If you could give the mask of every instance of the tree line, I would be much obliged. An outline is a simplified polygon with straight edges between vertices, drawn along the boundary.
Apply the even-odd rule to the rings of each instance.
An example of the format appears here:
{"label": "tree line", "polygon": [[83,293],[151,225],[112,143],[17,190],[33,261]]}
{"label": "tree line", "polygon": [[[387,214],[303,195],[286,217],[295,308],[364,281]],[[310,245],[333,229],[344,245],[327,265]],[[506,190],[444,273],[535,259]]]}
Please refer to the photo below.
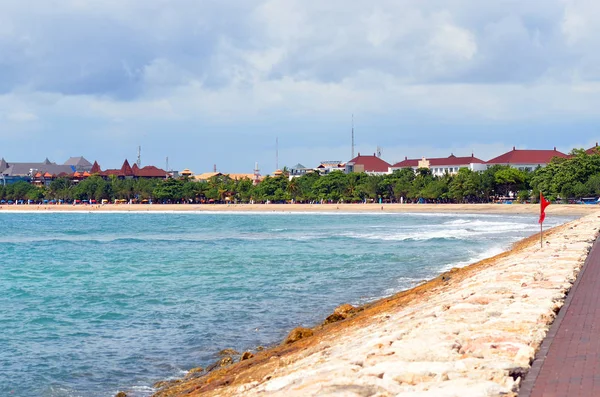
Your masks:
{"label": "tree line", "polygon": [[69,178],[54,179],[48,186],[39,187],[23,181],[0,187],[0,200],[31,200],[36,203],[45,200],[62,200],[66,202],[85,200],[147,200],[157,203],[218,203],[233,202],[237,203],[332,202],[401,202],[466,203],[490,202],[510,195],[522,202],[537,202],[540,191],[552,201],[566,201],[600,196],[600,153],[588,154],[583,150],[574,149],[569,158],[554,158],[546,167],[528,171],[506,166],[495,165],[479,173],[463,167],[454,175],[433,176],[429,169],[401,169],[387,175],[368,175],[364,173],[345,173],[337,171],[324,175],[310,173],[290,180],[285,169],[283,175],[275,177],[267,176],[255,187],[250,179],[235,180],[225,175],[218,175],[205,182],[198,182],[188,178],[152,179],[122,179],[112,176],[107,180],[95,175],[75,184]]}

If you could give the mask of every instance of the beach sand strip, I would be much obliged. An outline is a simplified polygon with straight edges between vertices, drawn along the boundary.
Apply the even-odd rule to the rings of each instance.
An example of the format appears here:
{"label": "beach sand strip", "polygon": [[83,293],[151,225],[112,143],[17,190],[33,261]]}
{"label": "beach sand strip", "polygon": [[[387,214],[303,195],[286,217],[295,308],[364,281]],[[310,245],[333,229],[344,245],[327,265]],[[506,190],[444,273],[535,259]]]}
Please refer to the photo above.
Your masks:
{"label": "beach sand strip", "polygon": [[[0,205],[0,212],[87,212],[91,213],[100,212],[262,212],[285,213],[317,212],[336,213],[468,213],[495,214],[539,214],[539,204],[393,204],[150,204],[108,204],[106,205]],[[548,215],[571,215],[582,216],[598,211],[600,207],[596,205],[552,205],[546,210]]]}

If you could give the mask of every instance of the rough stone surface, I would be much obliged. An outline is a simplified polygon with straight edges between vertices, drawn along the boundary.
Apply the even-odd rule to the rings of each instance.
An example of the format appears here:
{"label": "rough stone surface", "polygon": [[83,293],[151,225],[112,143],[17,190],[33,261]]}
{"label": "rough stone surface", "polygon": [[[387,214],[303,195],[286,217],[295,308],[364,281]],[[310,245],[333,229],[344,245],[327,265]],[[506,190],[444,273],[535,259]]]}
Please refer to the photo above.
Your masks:
{"label": "rough stone surface", "polygon": [[343,304],[334,309],[334,312],[329,316],[328,316],[324,322],[325,325],[347,319],[348,318],[357,313],[359,309],[349,304]]}
{"label": "rough stone surface", "polygon": [[297,327],[290,332],[286,338],[283,343],[286,344],[290,344],[295,342],[301,339],[309,337],[313,335],[313,331],[312,330],[307,328]]}
{"label": "rough stone surface", "polygon": [[[405,304],[381,305],[382,309],[372,314],[367,310],[346,322],[330,324],[333,330],[316,334],[305,341],[298,341],[314,333],[306,329],[294,329],[284,343],[296,342],[301,348],[271,356],[262,363],[265,373],[253,366],[243,383],[227,383],[241,373],[235,373],[217,386],[209,384],[207,396],[393,396],[450,397],[514,396],[541,342],[584,262],[597,234],[600,223],[597,213],[579,219],[546,234],[543,248],[533,239],[507,255],[500,255],[462,276],[460,270],[445,275],[430,289],[413,291],[414,298]],[[366,313],[369,317],[358,317]]]}
{"label": "rough stone surface", "polygon": [[219,352],[218,355],[221,356],[232,356],[239,355],[240,353],[233,349],[229,348],[228,349],[224,349]]}

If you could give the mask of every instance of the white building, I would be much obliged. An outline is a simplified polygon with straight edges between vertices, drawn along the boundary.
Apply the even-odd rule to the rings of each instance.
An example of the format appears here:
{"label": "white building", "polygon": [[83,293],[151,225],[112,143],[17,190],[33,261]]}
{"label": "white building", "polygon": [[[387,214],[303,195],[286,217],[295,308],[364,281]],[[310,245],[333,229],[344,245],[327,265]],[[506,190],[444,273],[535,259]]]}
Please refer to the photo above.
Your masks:
{"label": "white building", "polygon": [[405,157],[406,159],[388,168],[390,173],[398,169],[411,168],[415,171],[420,168],[429,168],[434,176],[442,176],[447,173],[451,175],[458,173],[458,170],[462,168],[467,168],[473,171],[481,171],[486,169],[486,165],[484,161],[473,156],[467,157],[457,157],[452,154],[448,157],[444,158],[433,158],[409,159]]}

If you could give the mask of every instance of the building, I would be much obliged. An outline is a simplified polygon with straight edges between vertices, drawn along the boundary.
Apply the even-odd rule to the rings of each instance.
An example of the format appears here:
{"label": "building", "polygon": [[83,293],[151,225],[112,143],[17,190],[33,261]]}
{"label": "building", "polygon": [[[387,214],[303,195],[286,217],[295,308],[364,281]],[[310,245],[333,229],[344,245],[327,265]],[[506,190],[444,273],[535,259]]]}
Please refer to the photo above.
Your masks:
{"label": "building", "polygon": [[210,180],[212,178],[216,176],[219,176],[224,175],[218,172],[207,172],[209,173],[204,173],[196,175],[193,176],[196,181],[202,182],[206,182]]}
{"label": "building", "polygon": [[253,173],[237,173],[233,174],[224,174],[226,175],[230,178],[236,181],[239,181],[245,179],[252,180],[250,181],[254,180],[255,176]]}
{"label": "building", "polygon": [[289,175],[290,180],[295,177],[300,177],[307,174],[307,173],[311,173],[315,171],[314,170],[309,168],[307,168],[303,165],[299,163],[294,166],[290,168]]}
{"label": "building", "polygon": [[335,161],[322,161],[315,169],[318,173],[322,175],[327,174],[333,171],[340,171],[345,172],[346,170],[346,164],[341,162],[342,161],[337,161],[333,160]]}
{"label": "building", "polygon": [[63,164],[70,166],[75,167],[75,171],[82,172],[87,172],[91,171],[92,165],[92,163],[91,163],[82,156],[78,156],[80,157],[71,157]]}
{"label": "building", "polygon": [[390,173],[397,169],[410,168],[415,171],[420,168],[429,168],[434,176],[442,176],[446,174],[452,175],[458,173],[459,169],[463,168],[467,168],[473,171],[481,171],[487,169],[484,161],[472,155],[468,157],[458,157],[451,154],[450,156],[443,158],[434,158],[408,159],[406,156],[404,161],[401,161],[388,168]]}
{"label": "building", "polygon": [[347,163],[345,167],[345,173],[358,172],[364,172],[373,175],[380,175],[389,173],[390,164],[383,160],[375,154],[371,155],[362,155],[358,152],[358,156],[354,158]]}
{"label": "building", "polygon": [[98,175],[106,179],[114,176],[120,179],[138,179],[142,178],[147,179],[166,179],[168,175],[167,171],[151,165],[140,168],[135,163],[132,168],[127,160],[126,159],[120,169],[108,169],[103,172],[97,162],[94,162],[89,174],[94,175]]}
{"label": "building", "polygon": [[557,150],[555,146],[553,150],[520,150],[513,146],[513,150],[503,154],[486,162],[488,168],[494,165],[507,165],[523,171],[532,171],[539,167],[545,167],[554,157],[564,158],[568,158],[569,156]]}
{"label": "building", "polygon": [[[208,182],[211,178],[221,176],[225,176],[233,180],[238,181],[245,179],[249,180],[254,181],[256,177],[254,173],[239,173],[225,174],[218,172],[210,172],[192,176],[197,182]],[[260,177],[259,180],[263,180]]]}
{"label": "building", "polygon": [[187,169],[182,170],[180,174],[183,177],[188,177],[188,178],[192,176],[194,174],[190,170],[186,168]]}
{"label": "building", "polygon": [[60,165],[54,162],[52,162],[46,158],[43,162],[37,163],[38,162],[7,163],[3,158],[0,162],[0,173],[6,176],[26,176],[30,177],[39,171],[39,172],[57,175],[61,173],[70,174],[76,171],[76,167],[69,165]]}
{"label": "building", "polygon": [[[50,175],[47,179],[48,181],[57,177],[60,175],[63,176],[70,175],[76,171],[76,167],[71,165],[60,165],[47,159],[40,163],[34,162],[7,163],[3,157],[0,161],[0,183],[5,184],[9,184],[21,181],[31,182],[37,174],[46,175]],[[44,183],[48,184],[49,182]]]}
{"label": "building", "polygon": [[600,153],[599,149],[600,149],[599,145],[598,147],[598,142],[596,142],[595,146],[585,151],[589,155],[596,154]]}

